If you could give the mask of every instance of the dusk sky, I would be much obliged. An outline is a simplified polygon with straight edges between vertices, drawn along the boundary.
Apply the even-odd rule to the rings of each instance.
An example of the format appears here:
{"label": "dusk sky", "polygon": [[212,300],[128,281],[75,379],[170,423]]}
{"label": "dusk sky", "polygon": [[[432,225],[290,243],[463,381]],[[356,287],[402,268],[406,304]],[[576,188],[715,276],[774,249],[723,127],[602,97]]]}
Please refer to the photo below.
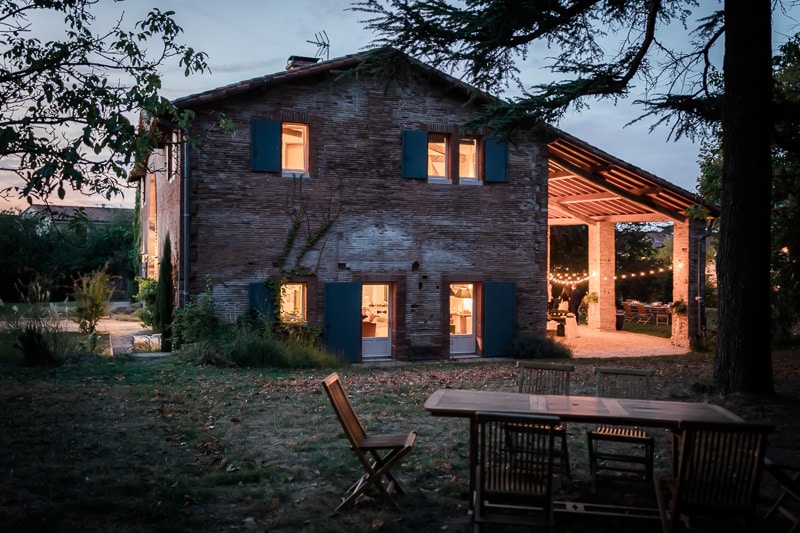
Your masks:
{"label": "dusk sky", "polygon": [[[290,55],[315,56],[318,47],[308,42],[324,31],[330,43],[329,56],[333,58],[362,51],[375,37],[363,27],[366,14],[348,10],[349,2],[340,0],[293,0],[289,2],[234,0],[223,2],[204,0],[127,0],[119,3],[103,0],[97,12],[98,30],[123,14],[125,22],[130,24],[141,19],[149,8],[157,4],[160,9],[176,11],[175,20],[184,29],[183,42],[208,54],[211,73],[185,78],[176,63],[164,69],[163,95],[172,99],[283,70]],[[668,139],[669,129],[661,127],[649,132],[652,121],[648,120],[626,127],[627,123],[642,113],[642,108],[633,106],[632,101],[643,95],[634,87],[629,99],[613,105],[611,101],[593,102],[579,114],[570,114],[556,126],[598,148],[694,193],[698,173],[699,146],[684,138],[677,142]],[[540,68],[542,57],[554,54],[544,49],[531,51],[529,60],[520,66],[524,80],[529,83],[543,83],[552,80],[550,73]],[[62,203],[132,207],[135,194],[131,191],[111,202],[72,194]],[[775,24],[774,48],[784,42],[788,33],[798,31],[795,22],[782,16]],[[25,207],[25,203],[0,201],[0,208]],[[703,0],[702,4],[716,8],[720,4],[715,0]]]}

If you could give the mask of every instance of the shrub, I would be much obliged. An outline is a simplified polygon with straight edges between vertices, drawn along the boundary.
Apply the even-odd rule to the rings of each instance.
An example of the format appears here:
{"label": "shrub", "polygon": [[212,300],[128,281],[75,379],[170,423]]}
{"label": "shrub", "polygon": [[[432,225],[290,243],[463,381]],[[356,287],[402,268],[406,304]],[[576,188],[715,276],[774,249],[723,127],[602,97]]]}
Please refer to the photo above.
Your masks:
{"label": "shrub", "polygon": [[519,334],[513,339],[510,351],[510,357],[517,359],[553,359],[572,358],[573,354],[572,350],[567,346],[558,342],[552,338],[529,334]]}
{"label": "shrub", "polygon": [[230,355],[230,360],[238,366],[243,367],[274,367],[283,368],[287,366],[286,356],[282,347],[277,341],[271,338],[262,336],[257,331],[249,331],[240,335],[236,335],[235,339],[231,346]]}
{"label": "shrub", "polygon": [[303,343],[289,342],[284,345],[285,353],[286,368],[337,368],[343,366],[343,362],[333,354],[321,348]]}
{"label": "shrub", "polygon": [[134,296],[135,300],[143,304],[143,308],[135,313],[144,326],[153,327],[154,323],[153,312],[155,305],[158,282],[154,279],[137,277],[138,291]]}
{"label": "shrub", "polygon": [[216,313],[216,305],[213,295],[213,288],[210,277],[206,276],[206,290],[181,308],[175,309],[172,325],[172,339],[175,345],[179,346],[204,340],[216,341],[227,336],[232,328],[226,326],[218,317]]}
{"label": "shrub", "polygon": [[13,348],[19,350],[23,356],[22,364],[29,366],[52,366],[60,364],[66,356],[68,346],[67,337],[61,327],[67,313],[61,314],[56,306],[49,302],[50,292],[47,288],[46,280],[37,275],[34,280],[25,287],[16,285],[21,298],[27,305],[27,311],[23,313],[14,305],[10,314],[5,314],[5,319],[2,323],[2,329],[14,339]]}
{"label": "shrub", "polygon": [[108,305],[113,290],[110,277],[107,272],[107,263],[104,267],[87,275],[83,275],[78,279],[74,281],[74,291],[73,296],[76,302],[75,315],[79,323],[79,329],[81,333],[93,333],[101,317],[108,314]]}

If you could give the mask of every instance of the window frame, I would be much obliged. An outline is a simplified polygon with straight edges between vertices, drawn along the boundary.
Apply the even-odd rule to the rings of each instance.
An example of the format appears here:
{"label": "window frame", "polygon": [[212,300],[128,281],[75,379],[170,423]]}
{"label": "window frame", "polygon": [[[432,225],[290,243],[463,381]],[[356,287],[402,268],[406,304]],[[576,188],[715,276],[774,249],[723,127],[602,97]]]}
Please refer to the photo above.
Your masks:
{"label": "window frame", "polygon": [[[250,142],[251,156],[250,171],[255,172],[263,172],[279,174],[284,177],[295,178],[309,178],[311,161],[310,149],[311,125],[307,121],[299,120],[278,120],[254,119],[251,123],[251,137]],[[305,169],[285,169],[285,156],[284,129],[287,124],[301,126],[305,133],[303,140],[303,154]]]}
{"label": "window frame", "polygon": [[[278,315],[279,321],[284,324],[308,324],[308,285],[304,282],[287,282],[280,285],[280,293]],[[285,311],[286,300],[290,287],[297,287],[299,294],[299,309],[296,294],[292,299],[295,306],[291,311]]]}
{"label": "window frame", "polygon": [[[281,121],[281,173],[283,177],[302,178],[308,178],[310,175],[309,165],[310,133],[310,127],[308,123],[287,121]],[[304,169],[297,169],[287,168],[287,148],[289,145],[285,139],[287,126],[295,127],[303,131],[302,139],[302,143],[291,143],[293,144],[302,144],[302,154]]]}

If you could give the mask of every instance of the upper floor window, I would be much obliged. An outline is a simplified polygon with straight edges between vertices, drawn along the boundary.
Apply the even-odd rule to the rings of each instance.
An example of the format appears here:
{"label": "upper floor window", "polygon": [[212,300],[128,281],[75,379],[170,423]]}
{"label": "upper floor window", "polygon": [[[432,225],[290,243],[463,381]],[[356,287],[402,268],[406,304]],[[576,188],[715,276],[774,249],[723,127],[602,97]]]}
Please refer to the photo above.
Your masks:
{"label": "upper floor window", "polygon": [[282,138],[281,142],[282,152],[282,172],[286,174],[308,174],[308,125],[296,123],[282,123]]}
{"label": "upper floor window", "polygon": [[463,137],[459,139],[459,166],[459,179],[462,181],[466,180],[477,181],[479,176],[478,173],[478,139],[473,137]]}
{"label": "upper floor window", "polygon": [[251,127],[251,170],[263,172],[279,172],[288,177],[309,177],[309,128],[308,124],[270,120],[253,120]]}
{"label": "upper floor window", "polygon": [[435,178],[448,179],[448,149],[447,151],[448,138],[446,134],[430,133],[428,136],[428,178]]}
{"label": "upper floor window", "polygon": [[307,323],[306,310],[306,285],[303,283],[286,283],[281,286],[280,309],[280,318],[281,322],[290,323]]}
{"label": "upper floor window", "polygon": [[432,183],[453,183],[452,174],[457,167],[458,184],[479,184],[483,182],[507,182],[507,145],[493,138],[459,137],[455,146],[449,134],[412,130],[402,131],[402,175],[407,178],[426,179]]}

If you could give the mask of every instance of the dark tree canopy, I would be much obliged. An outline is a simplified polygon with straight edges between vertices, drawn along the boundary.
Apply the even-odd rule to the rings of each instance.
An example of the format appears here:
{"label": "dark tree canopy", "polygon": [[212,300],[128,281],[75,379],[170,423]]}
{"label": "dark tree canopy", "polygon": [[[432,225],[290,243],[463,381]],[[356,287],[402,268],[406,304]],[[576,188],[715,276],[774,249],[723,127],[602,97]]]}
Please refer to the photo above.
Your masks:
{"label": "dark tree canopy", "polygon": [[[770,138],[774,135],[771,90],[771,8],[779,12],[792,2],[726,0],[720,9],[708,13],[708,3],[694,0],[550,0],[530,2],[503,0],[470,0],[454,3],[437,0],[366,0],[352,4],[352,9],[366,13],[365,25],[376,34],[375,46],[395,49],[461,77],[481,89],[496,93],[512,83],[518,85],[523,95],[487,107],[479,122],[501,132],[535,132],[537,124],[556,121],[569,109],[581,110],[597,99],[628,97],[635,87],[644,108],[643,116],[669,127],[673,137],[703,135],[720,123],[725,151],[721,196],[722,216],[719,255],[719,329],[714,377],[721,392],[773,392],[770,348],[758,332],[768,330],[770,318],[762,311],[769,307]],[[534,53],[549,56],[553,82],[523,86],[518,63]],[[721,72],[712,65],[713,52],[724,47],[724,62]],[[684,38],[676,41],[669,30],[684,29]],[[787,105],[786,115],[795,113],[796,106]]]}
{"label": "dark tree canopy", "polygon": [[[154,9],[129,29],[120,17],[110,28],[97,29],[92,12],[99,0],[0,0],[0,172],[17,176],[16,183],[0,190],[1,195],[47,201],[53,194],[62,199],[68,188],[88,194],[99,194],[109,199],[120,192],[120,185],[135,162],[154,143],[153,132],[140,129],[136,118],[141,111],[182,124],[192,117],[190,113],[177,111],[168,100],[160,96],[161,82],[159,68],[169,61],[179,63],[186,75],[206,70],[205,55],[177,42],[182,30],[172,19],[173,12]],[[37,25],[54,18],[63,21],[63,34],[49,40],[40,39]]]}

